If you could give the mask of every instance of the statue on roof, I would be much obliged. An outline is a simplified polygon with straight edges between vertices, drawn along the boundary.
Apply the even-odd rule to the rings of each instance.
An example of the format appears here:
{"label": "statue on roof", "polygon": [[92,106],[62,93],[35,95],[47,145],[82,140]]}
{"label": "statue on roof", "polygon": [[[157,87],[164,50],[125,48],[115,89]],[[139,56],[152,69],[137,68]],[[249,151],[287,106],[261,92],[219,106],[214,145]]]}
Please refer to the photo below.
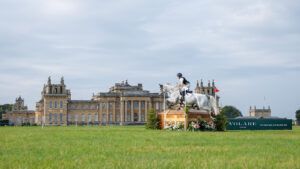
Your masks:
{"label": "statue on roof", "polygon": [[49,76],[48,79],[48,85],[51,85],[51,76]]}

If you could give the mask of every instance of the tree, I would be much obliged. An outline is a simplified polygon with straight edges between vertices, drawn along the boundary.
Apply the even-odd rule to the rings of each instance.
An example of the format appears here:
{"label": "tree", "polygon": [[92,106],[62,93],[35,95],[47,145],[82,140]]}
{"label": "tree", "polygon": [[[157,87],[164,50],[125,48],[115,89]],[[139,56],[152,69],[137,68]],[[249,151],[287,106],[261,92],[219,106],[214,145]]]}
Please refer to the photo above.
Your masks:
{"label": "tree", "polygon": [[300,120],[300,109],[299,109],[295,112],[295,116],[298,121]]}
{"label": "tree", "polygon": [[227,117],[228,118],[233,118],[241,116],[243,116],[240,110],[239,110],[233,106],[229,106],[231,105],[223,107],[220,113]]}
{"label": "tree", "polygon": [[148,112],[148,115],[146,127],[148,129],[158,129],[159,127],[159,120],[157,116],[156,115],[156,111],[155,113],[154,109],[150,109]]}
{"label": "tree", "polygon": [[2,118],[2,114],[8,112],[8,111],[12,111],[12,109],[13,105],[11,104],[3,104],[5,105],[0,105],[0,121]]}
{"label": "tree", "polygon": [[222,114],[218,114],[218,116],[217,114],[214,120],[214,124],[217,131],[225,131],[226,129],[226,127],[228,122],[226,116]]}
{"label": "tree", "polygon": [[298,109],[295,113],[297,124],[298,125],[300,125],[300,109]]}

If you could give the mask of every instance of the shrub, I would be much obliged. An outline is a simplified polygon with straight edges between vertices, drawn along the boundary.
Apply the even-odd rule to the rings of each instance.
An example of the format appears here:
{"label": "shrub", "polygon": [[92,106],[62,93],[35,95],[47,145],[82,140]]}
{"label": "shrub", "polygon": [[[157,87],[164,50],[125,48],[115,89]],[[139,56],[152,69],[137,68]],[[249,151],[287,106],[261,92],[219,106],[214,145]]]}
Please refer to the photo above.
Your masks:
{"label": "shrub", "polygon": [[226,116],[223,115],[223,114],[220,114],[216,115],[216,116],[214,120],[215,129],[218,131],[224,131],[226,130],[227,122],[228,124]]}
{"label": "shrub", "polygon": [[154,109],[150,109],[148,112],[148,115],[146,127],[148,129],[158,129],[159,127],[159,120],[157,116],[156,115],[156,111],[155,113]]}
{"label": "shrub", "polygon": [[214,126],[211,124],[207,123],[207,121],[203,120],[205,119],[199,118],[198,119],[195,123],[194,121],[190,123],[189,122],[188,130],[191,131],[212,131],[214,130]]}

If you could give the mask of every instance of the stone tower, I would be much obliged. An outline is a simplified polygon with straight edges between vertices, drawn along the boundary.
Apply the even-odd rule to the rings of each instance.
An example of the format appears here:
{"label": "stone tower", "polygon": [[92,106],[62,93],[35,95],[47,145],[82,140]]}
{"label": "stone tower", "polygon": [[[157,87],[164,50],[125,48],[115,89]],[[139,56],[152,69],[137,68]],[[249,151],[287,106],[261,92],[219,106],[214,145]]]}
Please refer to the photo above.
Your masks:
{"label": "stone tower", "polygon": [[28,109],[27,106],[24,105],[24,99],[20,98],[22,97],[20,95],[17,99],[16,97],[15,104],[13,106],[13,111],[18,111],[27,110]]}
{"label": "stone tower", "polygon": [[257,109],[256,106],[252,107],[250,106],[249,112],[249,116],[252,117],[257,117],[261,118],[262,117],[264,118],[271,117],[271,109],[269,105],[268,108],[263,107],[262,109]]}
{"label": "stone tower", "polygon": [[42,98],[39,105],[39,109],[37,105],[37,107],[40,111],[41,121],[42,125],[45,121],[45,125],[67,125],[67,106],[69,99],[70,101],[71,95],[70,90],[67,90],[64,82],[64,78],[62,76],[60,83],[58,84],[53,84],[51,83],[51,79],[49,76],[47,84],[45,84],[42,93]]}
{"label": "stone tower", "polygon": [[216,87],[215,85],[215,81],[213,80],[212,79],[212,84],[209,80],[207,86],[204,86],[202,79],[201,80],[199,85],[199,81],[197,81],[196,86],[196,88],[194,90],[195,93],[202,94],[210,95],[215,97],[217,102],[217,106],[219,106],[219,102],[220,98],[215,91]]}

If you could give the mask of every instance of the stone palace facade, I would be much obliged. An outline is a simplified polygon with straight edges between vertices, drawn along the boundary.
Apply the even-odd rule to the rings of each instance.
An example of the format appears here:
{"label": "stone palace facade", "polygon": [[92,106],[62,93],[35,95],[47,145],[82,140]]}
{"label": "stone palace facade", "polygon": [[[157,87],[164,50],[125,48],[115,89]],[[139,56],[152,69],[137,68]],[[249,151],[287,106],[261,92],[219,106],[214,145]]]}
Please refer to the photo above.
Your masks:
{"label": "stone palace facade", "polygon": [[[27,110],[27,108],[24,104],[24,100],[20,97],[16,99],[14,111],[5,113],[5,118],[8,119],[11,125],[20,125],[23,123],[27,122],[31,124],[44,125],[42,124],[55,126],[58,125],[120,125],[143,124],[147,121],[147,116],[148,112],[151,108],[160,113],[163,109],[163,93],[152,93],[143,89],[143,84],[134,85],[130,85],[127,81],[116,84],[110,88],[108,92],[101,92],[95,95],[94,94],[90,100],[71,100],[71,91],[66,86],[62,76],[60,83],[56,84],[52,84],[50,76],[47,83],[43,87],[41,94],[41,99],[36,104],[36,110],[34,111]],[[204,94],[215,95],[214,90],[214,82],[209,82],[207,86],[203,86],[203,82],[199,83],[198,81],[194,92]]]}
{"label": "stone palace facade", "polygon": [[52,84],[50,77],[47,82],[42,91],[42,97],[36,106],[36,124],[42,124],[45,120],[45,125],[104,125],[115,124],[119,125],[136,124],[144,124],[147,120],[147,112],[151,107],[158,111],[162,110],[163,99],[160,93],[151,93],[143,89],[142,83],[135,86],[128,84],[128,82],[117,83],[107,92],[101,92],[92,96],[91,100],[71,100],[71,91],[67,89],[62,77],[60,84]]}

